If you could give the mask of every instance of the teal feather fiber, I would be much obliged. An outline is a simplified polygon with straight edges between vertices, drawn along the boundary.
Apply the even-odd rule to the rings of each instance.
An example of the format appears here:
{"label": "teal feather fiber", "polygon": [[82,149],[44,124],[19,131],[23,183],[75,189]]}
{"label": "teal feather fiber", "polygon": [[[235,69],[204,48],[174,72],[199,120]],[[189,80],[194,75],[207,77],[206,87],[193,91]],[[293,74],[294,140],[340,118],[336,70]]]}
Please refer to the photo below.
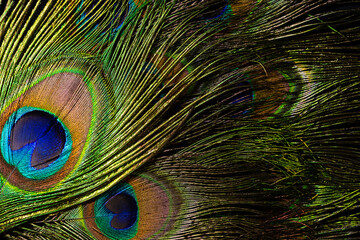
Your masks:
{"label": "teal feather fiber", "polygon": [[359,101],[360,51],[360,2],[343,0],[223,0],[132,0],[128,1],[48,0],[6,0],[0,2],[0,235],[1,239],[307,239],[360,239],[360,105]]}

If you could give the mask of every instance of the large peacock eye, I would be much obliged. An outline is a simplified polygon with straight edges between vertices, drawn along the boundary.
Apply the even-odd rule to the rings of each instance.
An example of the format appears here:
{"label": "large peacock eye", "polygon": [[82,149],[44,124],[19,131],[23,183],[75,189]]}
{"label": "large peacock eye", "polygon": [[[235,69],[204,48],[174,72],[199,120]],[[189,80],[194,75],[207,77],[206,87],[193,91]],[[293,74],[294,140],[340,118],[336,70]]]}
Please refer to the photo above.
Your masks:
{"label": "large peacock eye", "polygon": [[101,108],[97,103],[99,99],[105,96],[106,92],[97,92],[100,82],[94,78],[92,83],[87,82],[83,72],[79,70],[64,69],[60,71],[52,72],[34,79],[30,84],[25,85],[22,90],[14,95],[1,111],[0,118],[0,131],[1,135],[0,144],[1,149],[0,164],[1,175],[4,181],[23,190],[34,191],[41,191],[54,186],[74,171],[81,162],[82,157],[89,141],[92,126],[98,117],[97,113]]}
{"label": "large peacock eye", "polygon": [[66,126],[53,114],[38,108],[28,107],[23,107],[13,113],[6,122],[1,135],[1,141],[2,145],[1,150],[5,161],[9,164],[15,166],[20,173],[25,177],[31,179],[45,179],[54,174],[62,168],[70,156],[72,146],[72,142],[70,133]]}
{"label": "large peacock eye", "polygon": [[172,228],[174,216],[178,214],[180,205],[173,188],[168,187],[149,176],[142,175],[131,178],[127,181],[117,185],[93,202],[84,205],[83,210],[83,217],[88,230],[97,239],[110,239],[117,240],[157,238],[164,235]]}

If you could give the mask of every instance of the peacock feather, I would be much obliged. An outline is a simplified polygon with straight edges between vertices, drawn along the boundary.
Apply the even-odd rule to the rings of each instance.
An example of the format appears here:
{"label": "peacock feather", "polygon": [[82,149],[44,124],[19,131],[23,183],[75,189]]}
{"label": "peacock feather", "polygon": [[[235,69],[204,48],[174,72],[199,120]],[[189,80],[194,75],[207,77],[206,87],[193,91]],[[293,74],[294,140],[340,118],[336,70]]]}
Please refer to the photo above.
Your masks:
{"label": "peacock feather", "polygon": [[4,239],[319,239],[360,239],[360,166],[360,131],[359,76],[360,2],[343,0],[201,0],[128,0],[63,0],[6,0],[0,2],[0,236]]}

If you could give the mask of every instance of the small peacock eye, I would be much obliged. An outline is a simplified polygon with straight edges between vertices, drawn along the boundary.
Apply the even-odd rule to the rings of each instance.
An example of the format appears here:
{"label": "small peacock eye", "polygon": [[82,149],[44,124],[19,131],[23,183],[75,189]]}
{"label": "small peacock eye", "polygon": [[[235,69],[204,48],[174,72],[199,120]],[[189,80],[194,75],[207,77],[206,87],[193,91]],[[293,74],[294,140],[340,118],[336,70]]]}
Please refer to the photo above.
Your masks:
{"label": "small peacock eye", "polygon": [[138,209],[136,201],[133,196],[130,195],[125,193],[119,193],[114,196],[110,197],[107,201],[104,206],[110,213],[114,215],[111,220],[110,224],[112,228],[119,229],[125,229],[129,228],[134,225],[137,219],[138,211]]}
{"label": "small peacock eye", "polygon": [[133,188],[129,183],[121,183],[116,186],[101,196],[94,202],[86,205],[84,210],[86,222],[90,229],[98,229],[92,234],[101,239],[101,237],[97,236],[100,233],[110,239],[129,239],[135,237],[138,231],[138,225],[139,219],[137,197]]}
{"label": "small peacock eye", "polygon": [[23,107],[14,112],[9,118],[5,124],[1,136],[1,140],[2,146],[1,150],[5,161],[9,164],[15,166],[24,177],[31,179],[45,179],[54,174],[62,168],[70,156],[72,145],[71,135],[65,125],[53,114],[38,108],[28,107]]}
{"label": "small peacock eye", "polygon": [[143,175],[139,176],[135,175],[124,182],[118,184],[95,200],[83,205],[82,216],[78,216],[83,219],[86,227],[90,234],[96,239],[109,239],[116,240],[139,239],[156,239],[165,236],[174,226],[174,220],[179,213],[181,202],[179,195],[175,188],[165,181],[156,179],[147,175]]}

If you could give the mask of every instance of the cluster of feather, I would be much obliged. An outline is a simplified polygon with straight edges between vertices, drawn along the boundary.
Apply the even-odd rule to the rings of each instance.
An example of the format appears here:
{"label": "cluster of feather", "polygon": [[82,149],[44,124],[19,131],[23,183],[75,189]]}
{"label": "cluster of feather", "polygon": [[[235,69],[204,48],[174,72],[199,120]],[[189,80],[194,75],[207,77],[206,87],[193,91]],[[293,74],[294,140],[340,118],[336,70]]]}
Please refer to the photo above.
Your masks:
{"label": "cluster of feather", "polygon": [[[15,239],[360,239],[360,231],[360,19],[360,2],[348,0],[151,0],[95,0],[23,0],[0,1],[0,124],[0,238]],[[25,161],[23,157],[15,157],[12,140],[14,130],[5,130],[21,124],[8,119],[27,108],[45,109],[66,126],[72,146],[66,161],[43,176],[36,171],[58,164],[54,159],[40,162],[41,167],[28,167],[37,174],[29,176],[13,161]],[[104,210],[110,199],[118,199],[120,208],[129,208],[120,223],[115,223],[115,217]]]}

